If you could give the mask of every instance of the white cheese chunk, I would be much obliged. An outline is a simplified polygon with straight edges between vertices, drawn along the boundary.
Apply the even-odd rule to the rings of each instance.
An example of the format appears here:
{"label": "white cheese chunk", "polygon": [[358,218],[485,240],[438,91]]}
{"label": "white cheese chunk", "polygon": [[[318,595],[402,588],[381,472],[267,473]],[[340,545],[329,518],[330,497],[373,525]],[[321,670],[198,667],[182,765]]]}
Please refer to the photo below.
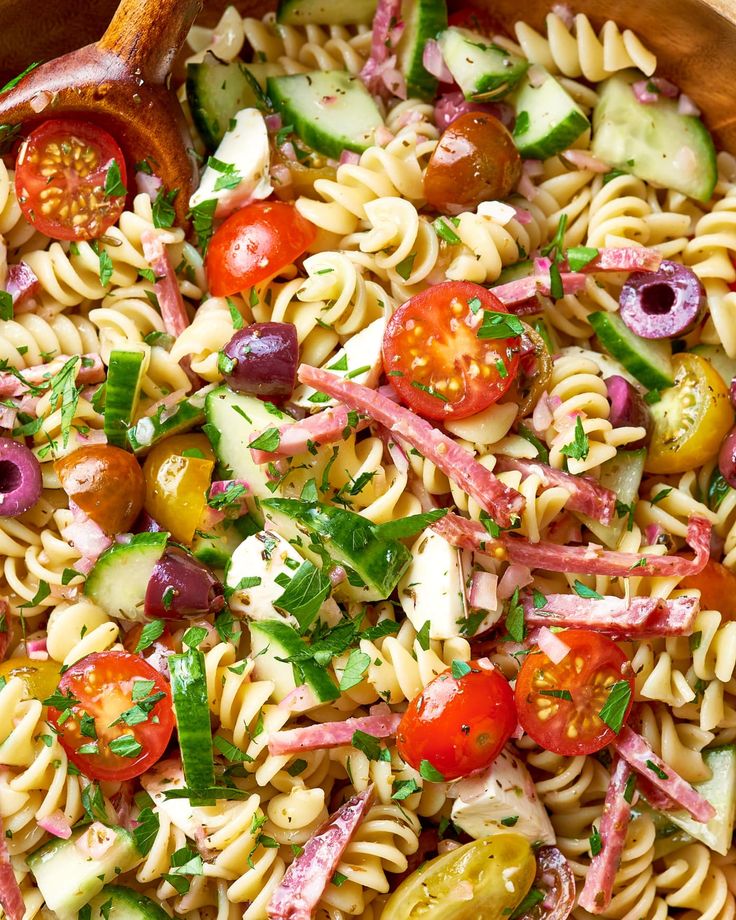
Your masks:
{"label": "white cheese chunk", "polygon": [[214,216],[222,219],[252,201],[266,199],[273,190],[270,178],[270,152],[267,129],[262,115],[256,108],[246,108],[236,114],[232,128],[226,132],[213,158],[214,164],[206,166],[198,188],[190,198],[190,208],[212,199],[218,200]]}
{"label": "white cheese chunk", "polygon": [[478,839],[510,829],[528,838],[531,842],[540,841],[547,844],[555,844],[555,835],[548,814],[537,796],[533,780],[523,764],[507,747],[486,770],[453,783],[448,790],[448,796],[455,798],[451,813],[453,823],[472,837]]}
{"label": "white cheese chunk", "polygon": [[461,552],[432,529],[427,529],[417,539],[411,549],[412,561],[398,585],[398,595],[404,611],[418,632],[429,621],[429,638],[443,640],[460,636],[462,625],[466,617],[465,597],[461,556]]}

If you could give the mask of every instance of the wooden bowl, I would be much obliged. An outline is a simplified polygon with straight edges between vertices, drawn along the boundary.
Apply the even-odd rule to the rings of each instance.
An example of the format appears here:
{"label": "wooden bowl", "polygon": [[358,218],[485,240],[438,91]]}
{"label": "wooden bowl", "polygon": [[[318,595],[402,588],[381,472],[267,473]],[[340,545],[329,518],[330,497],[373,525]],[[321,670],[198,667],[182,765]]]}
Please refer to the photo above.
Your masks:
{"label": "wooden bowl", "polygon": [[[621,25],[633,29],[657,55],[660,72],[671,79],[696,101],[721,146],[736,152],[736,105],[733,98],[732,76],[736,61],[736,0],[619,0],[614,4],[604,0],[573,0],[574,11],[588,14],[596,24],[611,16]],[[0,0],[0,77],[9,78],[32,62],[47,60],[97,39],[103,32],[117,4],[117,0],[96,0],[86,3],[63,0]],[[476,6],[487,5],[497,18],[509,25],[521,17],[539,28],[553,0],[493,0],[484,4],[482,0],[473,0]],[[206,0],[202,22],[214,24],[229,0]],[[275,4],[240,0],[235,5],[245,14],[260,15]]]}

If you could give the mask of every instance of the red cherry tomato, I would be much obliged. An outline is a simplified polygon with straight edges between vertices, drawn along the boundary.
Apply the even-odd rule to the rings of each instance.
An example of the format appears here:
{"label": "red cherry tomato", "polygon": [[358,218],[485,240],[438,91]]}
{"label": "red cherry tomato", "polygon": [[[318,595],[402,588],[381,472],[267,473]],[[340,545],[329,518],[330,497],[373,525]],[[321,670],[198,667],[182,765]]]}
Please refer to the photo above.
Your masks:
{"label": "red cherry tomato", "polygon": [[125,204],[127,177],[125,161],[118,143],[108,132],[91,123],[69,119],[53,119],[44,122],[34,129],[21,147],[17,158],[15,179],[16,193],[24,216],[38,230],[45,235],[58,240],[88,240],[100,237],[120,216]]}
{"label": "red cherry tomato", "polygon": [[[57,729],[59,740],[73,763],[89,778],[102,780],[127,780],[142,774],[162,757],[175,726],[169,686],[160,673],[140,657],[126,652],[111,651],[88,655],[67,669],[61,678],[54,700],[56,706],[49,706],[49,720]],[[137,721],[138,713],[119,722],[120,716],[139,706],[147,717],[142,721]],[[64,696],[69,701],[66,707],[61,703]]]}
{"label": "red cherry tomato", "polygon": [[296,211],[293,205],[278,201],[260,201],[248,205],[232,215],[218,228],[209,244],[206,262],[207,274],[211,293],[216,296],[228,296],[243,290],[275,274],[303,253],[316,237],[316,228]]}
{"label": "red cherry tomato", "polygon": [[[426,289],[399,307],[388,322],[383,342],[383,362],[385,371],[402,400],[419,414],[431,419],[462,418],[475,414],[499,400],[512,384],[519,366],[520,336],[497,338],[480,338],[478,334],[486,311],[497,315],[508,313],[506,307],[490,292],[479,285],[467,282],[446,282]],[[510,321],[515,327],[519,320],[510,316]]]}
{"label": "red cherry tomato", "polygon": [[595,632],[583,630],[567,630],[560,637],[571,650],[558,664],[553,663],[546,654],[537,649],[526,656],[517,678],[515,696],[520,724],[532,739],[547,750],[569,756],[594,753],[614,741],[615,733],[600,715],[614,684],[627,682],[631,690],[623,716],[623,722],[628,717],[633,697],[634,675],[626,655],[612,640]]}
{"label": "red cherry tomato", "polygon": [[448,25],[468,29],[490,37],[494,35],[503,35],[506,31],[503,25],[485,9],[469,4],[450,14],[448,21]]}
{"label": "red cherry tomato", "polygon": [[460,777],[487,766],[496,758],[516,727],[517,721],[512,691],[507,681],[495,668],[481,665],[476,661],[470,661],[468,672],[456,678],[449,670],[439,675],[409,705],[399,725],[397,733],[397,749],[402,758],[418,771],[426,760],[448,780]]}

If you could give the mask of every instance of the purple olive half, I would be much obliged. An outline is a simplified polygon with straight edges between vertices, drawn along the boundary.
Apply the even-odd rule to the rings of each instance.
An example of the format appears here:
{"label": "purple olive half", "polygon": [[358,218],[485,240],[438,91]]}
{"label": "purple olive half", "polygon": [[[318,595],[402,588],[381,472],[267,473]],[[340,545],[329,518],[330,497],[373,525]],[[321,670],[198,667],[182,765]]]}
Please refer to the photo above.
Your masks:
{"label": "purple olive half", "polygon": [[721,474],[731,487],[736,488],[736,429],[734,427],[724,440],[720,450],[718,463]]}
{"label": "purple olive half", "polygon": [[156,564],[148,583],[145,598],[145,615],[152,619],[179,619],[219,612],[225,604],[223,587],[208,568],[180,547],[169,545]]}
{"label": "purple olive half", "polygon": [[299,352],[296,327],[290,323],[267,322],[253,324],[235,333],[223,349],[224,357],[225,381],[236,391],[262,397],[288,397],[295,387]]}
{"label": "purple olive half", "polygon": [[26,446],[9,438],[0,438],[0,517],[15,517],[30,509],[39,499],[42,489],[42,475],[38,460]]}
{"label": "purple olive half", "polygon": [[664,260],[657,272],[635,272],[631,274],[622,288],[619,300],[621,318],[631,331],[646,339],[659,339],[682,335],[692,329],[702,314],[705,304],[705,292],[697,276],[689,269],[679,264]]}
{"label": "purple olive half", "polygon": [[613,375],[605,380],[608,398],[611,406],[609,416],[609,421],[614,428],[629,427],[642,427],[646,429],[646,435],[638,441],[627,445],[627,449],[637,449],[643,447],[650,439],[653,424],[649,409],[638,389],[629,381],[619,375]]}

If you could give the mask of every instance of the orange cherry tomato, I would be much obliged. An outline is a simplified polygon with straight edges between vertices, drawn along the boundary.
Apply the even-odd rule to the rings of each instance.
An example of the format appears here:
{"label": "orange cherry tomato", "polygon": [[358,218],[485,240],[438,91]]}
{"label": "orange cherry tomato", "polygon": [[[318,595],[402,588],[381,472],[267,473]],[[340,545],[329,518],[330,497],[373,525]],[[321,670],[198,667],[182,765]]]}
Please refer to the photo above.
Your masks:
{"label": "orange cherry tomato", "polygon": [[150,451],[143,466],[143,474],[145,481],[145,509],[152,518],[178,542],[190,543],[201,520],[205,508],[215,462],[211,446],[205,435],[185,434],[171,437],[161,442]]}
{"label": "orange cherry tomato", "polygon": [[547,750],[569,756],[594,753],[614,741],[615,731],[599,716],[615,683],[627,682],[631,690],[623,715],[623,722],[628,717],[633,697],[634,675],[626,655],[612,640],[593,631],[581,630],[567,630],[559,636],[571,650],[559,663],[553,663],[545,653],[537,649],[526,656],[518,675],[515,690],[516,705],[520,724],[532,739]]}
{"label": "orange cherry tomato", "polygon": [[[479,333],[485,310],[496,315],[508,313],[507,308],[490,292],[479,285],[467,282],[445,282],[429,288],[413,297],[397,309],[388,322],[383,342],[383,362],[385,371],[402,400],[418,413],[432,419],[463,418],[474,414],[497,402],[512,384],[519,366],[520,336],[497,338],[480,338]],[[516,327],[519,323],[515,316],[508,319]]]}
{"label": "orange cherry tomato", "polygon": [[423,762],[427,762],[447,780],[458,778],[489,765],[498,755],[515,729],[517,722],[512,690],[504,677],[494,668],[471,661],[466,665],[458,661],[460,676],[454,677],[451,669],[438,675],[409,705],[400,722],[397,733],[397,748],[401,757],[417,770],[421,770]]}
{"label": "orange cherry tomato", "polygon": [[274,275],[302,254],[316,238],[316,227],[299,214],[292,204],[279,201],[259,201],[248,205],[227,218],[214,234],[209,244],[206,261],[206,270],[211,293],[216,296],[232,295]]}
{"label": "orange cherry tomato", "polygon": [[120,216],[125,206],[127,175],[124,157],[118,144],[108,132],[91,123],[72,119],[52,119],[42,123],[35,128],[21,147],[17,158],[15,181],[17,198],[26,219],[43,234],[57,240],[88,240],[100,237]]}
{"label": "orange cherry tomato", "polygon": [[736,615],[736,575],[720,563],[710,559],[700,574],[688,576],[682,579],[678,587],[683,588],[695,588],[701,591],[700,609],[718,610],[724,618],[733,619]]}
{"label": "orange cherry tomato", "polygon": [[[160,759],[166,749],[174,727],[174,717],[169,687],[162,675],[141,658],[126,652],[112,651],[89,655],[68,668],[62,676],[48,713],[60,741],[71,761],[89,778],[103,780],[125,780],[141,775]],[[147,717],[141,721],[119,719],[136,705],[143,709]],[[135,692],[137,683],[146,682],[150,688],[143,696]]]}
{"label": "orange cherry tomato", "polygon": [[144,479],[139,463],[131,453],[111,445],[102,444],[83,447],[56,461],[54,468],[69,499],[73,501],[108,534],[129,532],[143,507],[144,493]]}
{"label": "orange cherry tomato", "polygon": [[455,119],[443,133],[432,155],[424,175],[425,198],[430,206],[443,213],[453,215],[476,208],[482,201],[504,199],[512,192],[521,177],[521,158],[510,133],[500,121],[492,115],[481,112],[468,112]]}

